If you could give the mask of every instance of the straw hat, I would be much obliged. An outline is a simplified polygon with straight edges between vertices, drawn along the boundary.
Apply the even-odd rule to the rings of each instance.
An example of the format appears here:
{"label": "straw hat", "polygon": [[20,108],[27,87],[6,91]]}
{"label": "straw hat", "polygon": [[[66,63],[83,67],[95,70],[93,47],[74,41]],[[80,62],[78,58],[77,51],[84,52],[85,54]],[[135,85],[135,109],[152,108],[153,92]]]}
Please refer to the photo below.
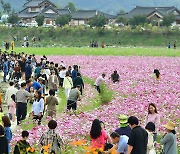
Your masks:
{"label": "straw hat", "polygon": [[169,122],[162,126],[169,130],[174,130],[175,128],[175,124],[173,122],[169,121]]}

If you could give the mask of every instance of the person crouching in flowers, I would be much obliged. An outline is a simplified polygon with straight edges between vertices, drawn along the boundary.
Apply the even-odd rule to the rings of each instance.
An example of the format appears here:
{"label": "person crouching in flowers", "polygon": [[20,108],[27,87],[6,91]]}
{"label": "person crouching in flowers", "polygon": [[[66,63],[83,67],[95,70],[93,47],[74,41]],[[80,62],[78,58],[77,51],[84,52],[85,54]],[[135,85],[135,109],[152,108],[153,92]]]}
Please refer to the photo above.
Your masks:
{"label": "person crouching in flowers", "polygon": [[166,132],[161,139],[160,142],[163,146],[163,154],[177,154],[177,141],[176,137],[175,124],[173,122],[169,121],[168,123],[163,126],[166,128]]}
{"label": "person crouching in flowers", "polygon": [[55,130],[57,126],[57,122],[54,120],[50,120],[48,124],[49,130],[43,133],[41,137],[40,138],[39,143],[42,147],[41,152],[42,153],[46,152],[49,153],[61,154],[61,149],[63,146],[63,141],[59,135],[59,134],[56,133]]}
{"label": "person crouching in flowers", "polygon": [[27,131],[22,131],[22,139],[18,141],[16,145],[15,146],[14,150],[14,154],[24,154],[33,153],[35,151],[34,148],[31,148],[30,144],[26,141],[29,135],[29,132]]}
{"label": "person crouching in flowers", "polygon": [[43,116],[44,106],[44,100],[41,96],[41,92],[40,91],[36,91],[35,95],[35,99],[33,103],[33,112],[32,110],[33,119],[38,121],[38,125],[42,124],[41,123],[41,120]]}

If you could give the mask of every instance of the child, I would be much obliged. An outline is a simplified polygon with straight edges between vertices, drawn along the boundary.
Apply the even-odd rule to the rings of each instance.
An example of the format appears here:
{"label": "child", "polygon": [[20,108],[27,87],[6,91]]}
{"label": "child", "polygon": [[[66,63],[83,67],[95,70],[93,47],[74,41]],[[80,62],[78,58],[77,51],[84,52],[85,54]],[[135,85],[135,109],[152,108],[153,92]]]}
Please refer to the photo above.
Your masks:
{"label": "child", "polygon": [[2,107],[1,106],[0,104],[0,125],[2,125],[2,117],[4,116]]}
{"label": "child", "polygon": [[9,107],[9,116],[12,121],[15,122],[16,106],[15,99],[15,95],[13,95],[15,94],[11,95],[11,99],[12,99],[11,103]]}
{"label": "child", "polygon": [[[26,141],[29,135],[29,132],[27,131],[23,131],[22,134],[22,140],[19,140],[15,146],[14,150],[14,154],[22,154],[20,153],[27,154],[28,152],[32,152],[32,150],[29,143]],[[29,151],[26,150],[29,149]]]}

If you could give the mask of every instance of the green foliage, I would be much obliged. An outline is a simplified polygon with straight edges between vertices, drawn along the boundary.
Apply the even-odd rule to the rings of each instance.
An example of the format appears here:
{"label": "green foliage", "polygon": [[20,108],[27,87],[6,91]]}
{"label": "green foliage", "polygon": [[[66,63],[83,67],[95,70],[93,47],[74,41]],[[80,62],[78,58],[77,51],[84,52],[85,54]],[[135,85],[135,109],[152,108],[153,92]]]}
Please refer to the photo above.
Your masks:
{"label": "green foliage", "polygon": [[148,22],[146,18],[146,16],[142,15],[138,15],[140,16],[134,16],[134,17],[130,19],[129,23],[133,26],[143,25]]}
{"label": "green foliage", "polygon": [[171,26],[171,25],[175,20],[175,16],[173,15],[168,15],[170,16],[165,16],[163,19],[162,25],[167,27]]}
{"label": "green foliage", "polygon": [[123,17],[118,17],[116,21],[117,23],[121,23],[125,25],[128,23],[128,19]]}
{"label": "green foliage", "polygon": [[91,27],[102,27],[107,23],[107,19],[102,15],[97,15],[91,19],[89,23]]}
{"label": "green foliage", "polygon": [[67,24],[69,24],[70,20],[71,20],[71,16],[69,15],[65,15],[61,16],[58,16],[56,19],[56,25],[61,26],[61,27]]}
{"label": "green foliage", "polygon": [[9,14],[11,11],[11,4],[9,3],[4,3],[2,4],[3,12]]}
{"label": "green foliage", "polygon": [[44,23],[44,16],[42,15],[40,15],[36,17],[35,20],[38,24],[38,26],[42,26]]}
{"label": "green foliage", "polygon": [[12,14],[11,14],[8,19],[8,23],[15,24],[17,24],[19,20],[18,15]]}
{"label": "green foliage", "polygon": [[71,12],[77,11],[76,10],[74,3],[70,2],[69,1],[68,6],[69,8]]}

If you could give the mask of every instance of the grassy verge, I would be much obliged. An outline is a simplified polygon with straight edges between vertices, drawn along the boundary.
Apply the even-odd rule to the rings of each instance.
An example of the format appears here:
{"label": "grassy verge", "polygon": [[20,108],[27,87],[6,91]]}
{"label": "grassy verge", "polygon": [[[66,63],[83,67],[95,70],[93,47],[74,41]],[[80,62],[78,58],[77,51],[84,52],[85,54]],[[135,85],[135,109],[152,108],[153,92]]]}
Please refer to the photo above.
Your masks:
{"label": "grassy verge", "polygon": [[[98,94],[98,98],[99,96],[101,100],[101,104],[106,104],[110,102],[113,98],[113,96],[114,92],[111,90],[107,88],[109,87],[105,86],[107,85],[103,83],[100,88],[101,88],[101,92],[102,93]],[[96,82],[92,79],[85,77],[83,77],[83,80],[88,84],[90,84],[94,89],[94,82]]]}
{"label": "grassy verge", "polygon": [[109,55],[116,56],[165,56],[176,57],[180,56],[180,49],[176,49],[158,48],[151,47],[151,48],[146,47],[126,48],[86,48],[88,47],[82,48],[41,48],[35,48],[32,47],[28,48],[15,48],[15,51],[18,52],[22,52],[22,51],[28,54],[44,55],[92,55],[96,56],[100,55],[105,56],[111,56]]}

